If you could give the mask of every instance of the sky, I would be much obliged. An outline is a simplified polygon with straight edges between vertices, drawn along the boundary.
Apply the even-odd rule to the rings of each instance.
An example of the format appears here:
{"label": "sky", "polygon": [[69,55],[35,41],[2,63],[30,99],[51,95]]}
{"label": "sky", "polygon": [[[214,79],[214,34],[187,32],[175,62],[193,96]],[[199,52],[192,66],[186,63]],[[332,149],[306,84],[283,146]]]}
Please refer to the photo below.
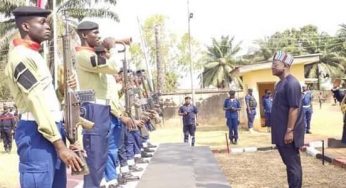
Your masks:
{"label": "sky", "polygon": [[[336,33],[340,24],[346,23],[346,13],[345,9],[346,1],[338,0],[235,0],[189,0],[190,10],[195,15],[191,21],[191,36],[195,38],[203,44],[206,45],[210,43],[212,37],[220,38],[221,35],[226,35],[235,36],[236,41],[242,42],[243,54],[253,45],[253,41],[270,35],[277,31],[281,31],[293,27],[298,28],[308,24],[316,25],[319,29],[332,35]],[[144,20],[154,14],[161,14],[167,16],[167,27],[170,31],[179,35],[186,33],[188,28],[187,21],[187,0],[119,0],[114,10],[119,15],[120,23],[111,22],[108,20],[100,20],[100,31],[102,36],[127,37],[131,36],[135,41],[139,42],[139,33],[137,17],[143,25]]]}

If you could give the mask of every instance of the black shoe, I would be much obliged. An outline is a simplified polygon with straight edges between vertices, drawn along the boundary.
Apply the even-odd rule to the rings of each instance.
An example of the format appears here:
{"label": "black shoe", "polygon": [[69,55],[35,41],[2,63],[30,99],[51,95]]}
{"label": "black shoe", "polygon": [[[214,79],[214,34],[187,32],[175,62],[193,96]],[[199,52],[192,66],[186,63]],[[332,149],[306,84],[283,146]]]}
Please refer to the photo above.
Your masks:
{"label": "black shoe", "polygon": [[132,175],[129,171],[128,173],[124,173],[122,174],[123,178],[127,181],[125,182],[138,181],[140,178],[137,176]]}
{"label": "black shoe", "polygon": [[115,185],[113,184],[109,185],[108,184],[108,188],[123,188],[123,186],[118,184]]}
{"label": "black shoe", "polygon": [[305,134],[312,134],[309,130],[305,132],[307,133]]}
{"label": "black shoe", "polygon": [[143,148],[144,153],[145,152],[150,152],[148,153],[152,152],[155,152],[155,150],[148,148]]}
{"label": "black shoe", "polygon": [[131,165],[130,167],[129,165],[129,170],[132,172],[139,172],[143,171],[143,168],[139,167],[135,165]]}
{"label": "black shoe", "polygon": [[147,145],[148,148],[156,148],[157,146],[152,144],[148,142]]}
{"label": "black shoe", "polygon": [[234,139],[234,144],[237,145],[238,144],[237,139]]}
{"label": "black shoe", "polygon": [[195,143],[191,143],[191,146],[194,147]]}
{"label": "black shoe", "polygon": [[142,151],[141,153],[141,157],[146,158],[154,157],[153,156],[153,155]]}
{"label": "black shoe", "polygon": [[149,163],[149,161],[142,158],[135,158],[135,163],[140,164],[144,164]]}
{"label": "black shoe", "polygon": [[121,174],[119,175],[117,181],[118,179],[118,184],[121,185],[125,185],[127,182],[125,177]]}

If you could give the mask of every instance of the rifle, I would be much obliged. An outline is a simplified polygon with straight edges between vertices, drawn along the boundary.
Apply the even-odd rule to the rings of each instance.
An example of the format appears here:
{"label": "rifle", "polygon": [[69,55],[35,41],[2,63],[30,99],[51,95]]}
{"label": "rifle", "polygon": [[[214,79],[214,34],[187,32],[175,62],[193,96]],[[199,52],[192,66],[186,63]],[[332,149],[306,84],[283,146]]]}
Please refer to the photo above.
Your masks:
{"label": "rifle", "polygon": [[[71,50],[69,39],[67,35],[63,35],[63,49],[64,71],[64,102],[65,100],[64,107],[64,125],[66,132],[66,136],[70,143],[71,144],[75,144],[78,139],[78,126],[82,125],[81,126],[86,129],[91,129],[94,125],[94,123],[87,120],[81,117],[80,105],[81,106],[79,95],[68,86],[67,82],[70,75],[72,75],[72,71],[73,67],[72,63]],[[85,175],[89,174],[89,169],[86,162],[85,155],[83,150],[73,150],[78,155],[82,162],[82,171],[72,171],[72,175]]]}

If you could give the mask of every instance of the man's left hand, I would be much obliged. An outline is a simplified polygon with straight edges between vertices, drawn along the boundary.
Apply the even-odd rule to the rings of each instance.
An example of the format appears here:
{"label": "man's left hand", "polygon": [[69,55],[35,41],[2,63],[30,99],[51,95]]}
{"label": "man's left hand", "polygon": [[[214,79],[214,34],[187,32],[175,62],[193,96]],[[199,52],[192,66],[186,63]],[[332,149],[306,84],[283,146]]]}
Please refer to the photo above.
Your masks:
{"label": "man's left hand", "polygon": [[293,130],[289,130],[291,131],[287,131],[285,134],[284,141],[285,144],[291,144],[293,141]]}
{"label": "man's left hand", "polygon": [[77,88],[77,83],[76,74],[74,73],[71,74],[73,75],[70,75],[67,81],[67,85],[72,89],[73,89],[73,90]]}

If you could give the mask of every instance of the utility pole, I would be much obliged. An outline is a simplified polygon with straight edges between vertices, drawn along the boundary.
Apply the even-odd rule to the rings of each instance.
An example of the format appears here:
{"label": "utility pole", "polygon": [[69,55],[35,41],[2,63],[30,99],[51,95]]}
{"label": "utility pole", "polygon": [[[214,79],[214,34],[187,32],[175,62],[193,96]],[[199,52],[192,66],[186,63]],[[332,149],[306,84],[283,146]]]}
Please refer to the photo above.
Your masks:
{"label": "utility pole", "polygon": [[158,93],[162,93],[162,88],[164,83],[162,68],[161,56],[160,49],[159,33],[158,30],[159,25],[155,25],[154,30],[155,28],[155,36],[156,50],[156,54],[157,72],[157,86],[156,88]]}
{"label": "utility pole", "polygon": [[149,87],[150,87],[152,91],[153,89],[153,81],[152,74],[149,63],[149,58],[147,45],[142,33],[142,27],[139,20],[139,18],[137,15],[137,22],[139,30],[140,37],[141,41],[141,46],[144,56],[146,66],[146,70],[148,75],[148,81]]}
{"label": "utility pole", "polygon": [[191,88],[192,97],[191,95],[192,101],[192,103],[195,104],[195,92],[193,78],[193,65],[192,61],[191,46],[191,37],[190,22],[193,17],[193,13],[190,12],[189,4],[189,0],[187,0],[187,6],[188,22],[188,34],[189,50],[189,55],[190,71]]}

